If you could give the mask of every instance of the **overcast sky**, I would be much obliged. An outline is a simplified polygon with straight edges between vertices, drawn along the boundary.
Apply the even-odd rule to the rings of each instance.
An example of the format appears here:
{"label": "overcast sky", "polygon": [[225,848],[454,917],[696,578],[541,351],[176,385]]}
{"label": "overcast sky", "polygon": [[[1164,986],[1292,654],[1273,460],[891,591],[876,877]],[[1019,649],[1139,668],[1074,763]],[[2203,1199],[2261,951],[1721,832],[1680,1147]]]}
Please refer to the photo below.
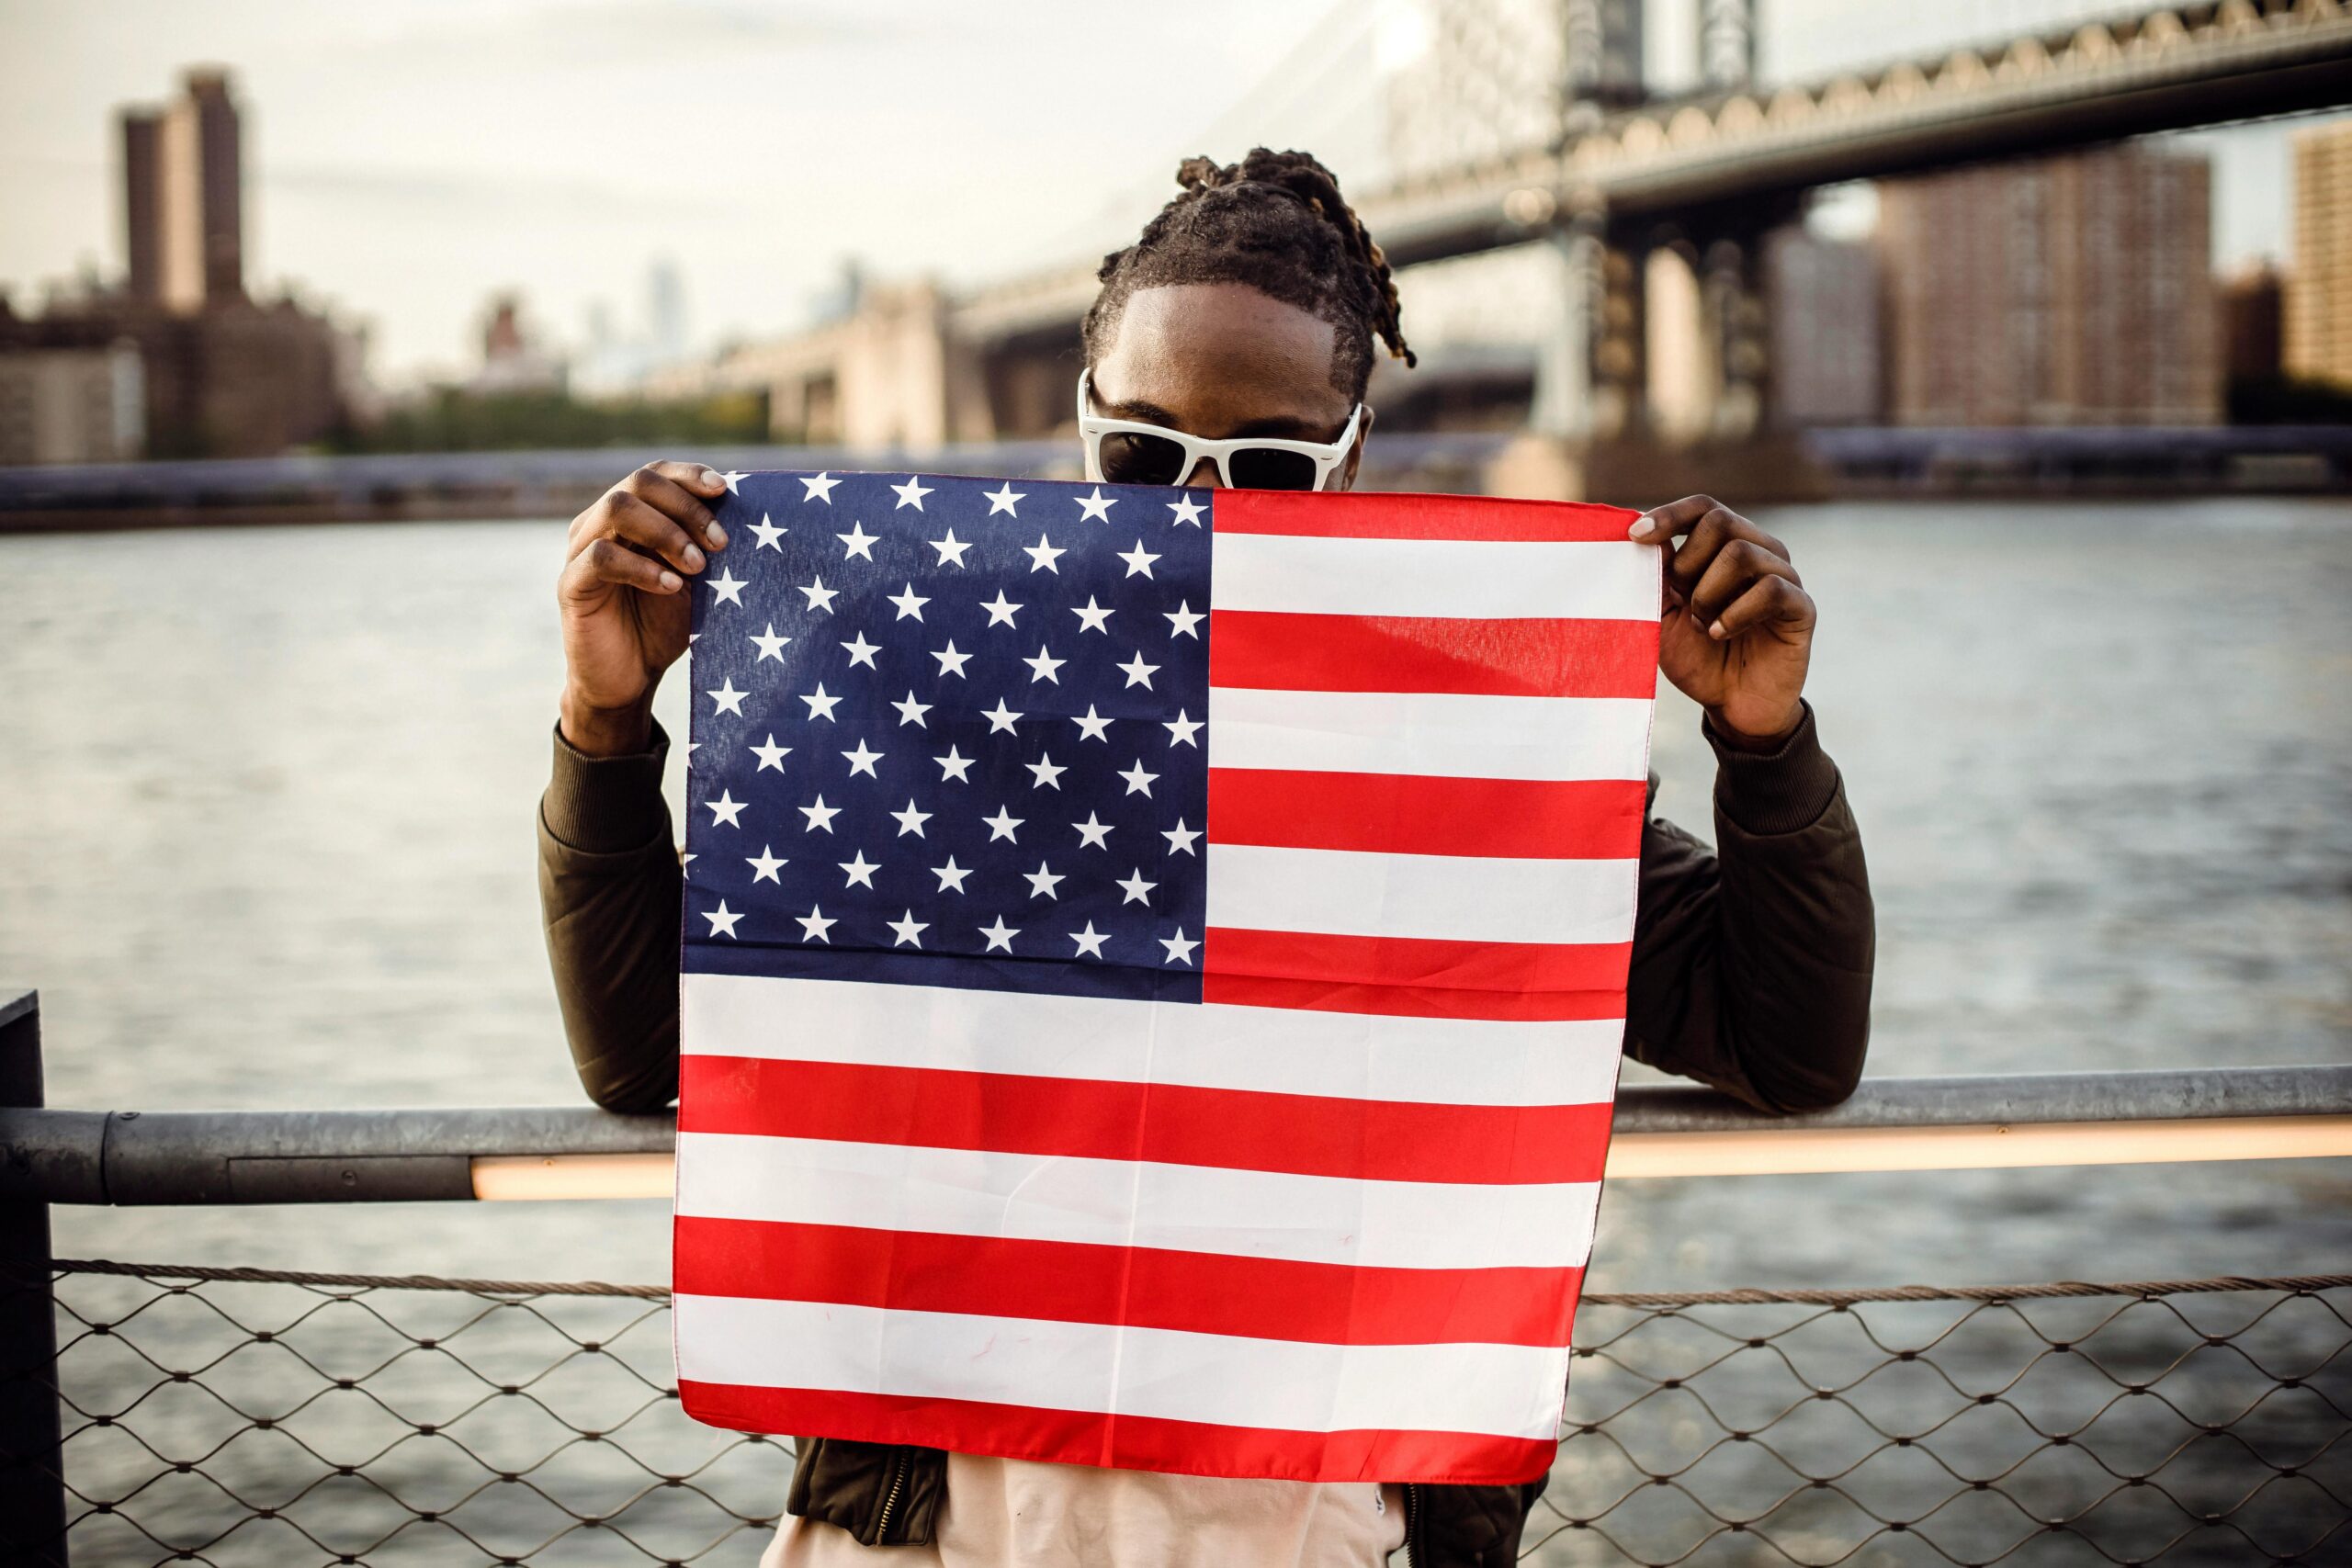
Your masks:
{"label": "overcast sky", "polygon": [[[663,254],[678,264],[696,342],[788,326],[850,254],[887,276],[932,271],[964,283],[1101,252],[1162,197],[1177,157],[1199,150],[1231,158],[1255,141],[1312,147],[1360,185],[1377,161],[1377,65],[1411,48],[1410,0],[1193,0],[1158,6],[1089,0],[0,0],[0,280],[25,308],[48,280],[122,268],[114,108],[168,96],[182,66],[206,61],[231,66],[245,113],[248,281],[266,290],[286,280],[374,327],[376,368],[395,377],[468,363],[481,302],[493,288],[521,288],[539,321],[576,342],[591,301],[605,300],[625,329],[642,321],[648,265]],[[2113,11],[2114,0],[1965,0],[1934,7],[1872,0],[1767,0],[1764,69],[1783,78]],[[2284,130],[2268,125],[2194,138],[2219,157],[2216,250],[2221,259],[2277,251],[2283,243]],[[1650,0],[1650,72],[1666,84],[1689,77],[1691,0]]]}

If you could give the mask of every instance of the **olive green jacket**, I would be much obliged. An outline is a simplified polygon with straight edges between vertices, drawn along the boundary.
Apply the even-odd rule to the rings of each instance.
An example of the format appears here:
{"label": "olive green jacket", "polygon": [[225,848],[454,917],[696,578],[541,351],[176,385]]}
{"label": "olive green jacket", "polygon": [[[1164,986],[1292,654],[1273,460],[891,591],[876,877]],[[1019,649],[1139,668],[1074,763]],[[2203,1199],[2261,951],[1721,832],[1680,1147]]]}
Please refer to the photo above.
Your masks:
{"label": "olive green jacket", "polygon": [[[1661,818],[1645,822],[1623,1051],[1651,1066],[1703,1082],[1768,1112],[1788,1113],[1829,1107],[1851,1093],[1864,1063],[1875,928],[1860,840],[1835,765],[1820,747],[1809,706],[1796,732],[1770,754],[1732,750],[1709,732],[1716,752],[1715,852]],[[540,803],[537,868],[550,961],[575,1066],[588,1096],[608,1110],[647,1111],[671,1103],[678,1089],[678,971],[682,931],[681,862],[661,786],[668,742],[658,729],[645,754],[589,760],[556,736],[553,778]],[[937,1450],[818,1438],[802,1440],[788,1506],[793,1513],[835,1524],[871,1546],[928,1541],[945,1491],[945,1457]],[[1525,1516],[1544,1489],[1541,1481],[1520,1486],[1416,1485],[1408,1489],[1408,1537],[1413,1564],[1501,1568],[1515,1559]]]}

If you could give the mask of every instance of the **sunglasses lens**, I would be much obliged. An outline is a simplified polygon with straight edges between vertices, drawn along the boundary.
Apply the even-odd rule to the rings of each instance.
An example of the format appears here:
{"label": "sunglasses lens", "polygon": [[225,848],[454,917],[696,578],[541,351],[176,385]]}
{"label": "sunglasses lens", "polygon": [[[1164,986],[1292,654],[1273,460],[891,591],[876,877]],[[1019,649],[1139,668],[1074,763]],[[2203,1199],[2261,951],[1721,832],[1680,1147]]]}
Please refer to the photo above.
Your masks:
{"label": "sunglasses lens", "polygon": [[1316,487],[1317,468],[1314,459],[1305,454],[1272,448],[1246,448],[1235,453],[1227,462],[1234,485],[1243,489],[1285,491],[1309,491]]}
{"label": "sunglasses lens", "polygon": [[1154,435],[1114,431],[1101,437],[1097,458],[1103,479],[1114,484],[1173,485],[1183,479],[1184,448],[1176,441]]}

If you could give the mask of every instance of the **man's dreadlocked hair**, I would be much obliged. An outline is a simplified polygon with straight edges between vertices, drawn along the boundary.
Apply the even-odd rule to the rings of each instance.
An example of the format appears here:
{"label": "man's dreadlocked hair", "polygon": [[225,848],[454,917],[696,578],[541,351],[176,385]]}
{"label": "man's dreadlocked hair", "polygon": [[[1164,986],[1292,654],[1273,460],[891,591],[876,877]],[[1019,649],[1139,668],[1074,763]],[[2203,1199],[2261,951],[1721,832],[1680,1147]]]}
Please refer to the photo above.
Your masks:
{"label": "man's dreadlocked hair", "polygon": [[1105,350],[1128,297],[1141,288],[1209,282],[1242,282],[1332,323],[1337,333],[1332,379],[1341,390],[1360,399],[1371,373],[1375,335],[1409,367],[1417,362],[1400,333],[1398,295],[1384,254],[1342,197],[1336,177],[1310,153],[1257,148],[1238,164],[1220,166],[1205,156],[1186,159],[1176,173],[1183,191],[1162,209],[1134,244],[1107,255],[1097,276],[1103,287],[1084,320],[1084,346],[1090,364]]}

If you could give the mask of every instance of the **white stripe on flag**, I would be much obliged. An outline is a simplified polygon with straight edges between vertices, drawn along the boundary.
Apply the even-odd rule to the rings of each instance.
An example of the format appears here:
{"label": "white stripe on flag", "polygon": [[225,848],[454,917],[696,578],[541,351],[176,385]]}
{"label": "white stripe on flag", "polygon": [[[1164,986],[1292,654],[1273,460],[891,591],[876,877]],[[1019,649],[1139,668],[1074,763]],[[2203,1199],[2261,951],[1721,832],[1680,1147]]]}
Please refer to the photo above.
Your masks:
{"label": "white stripe on flag", "polygon": [[1206,919],[1211,928],[1497,942],[1597,943],[1622,942],[1633,925],[1639,859],[1548,860],[1378,853],[1212,843],[1208,848]]}
{"label": "white stripe on flag", "polygon": [[683,976],[684,1038],[692,1052],[715,1055],[870,1065],[1170,1085],[1399,1102],[1501,1106],[1600,1103],[1611,1099],[1619,1071],[1623,1021],[1519,1021],[1432,1019],[1205,1004],[1166,1003],[848,981],[688,973]]}
{"label": "white stripe on flag", "polygon": [[1652,704],[1642,699],[1523,697],[1429,694],[1333,693],[1216,687],[1210,693],[1207,734],[1214,767],[1551,781],[1645,778]]}
{"label": "white stripe on flag", "polygon": [[680,1295],[674,1301],[680,1377],[720,1383],[983,1402],[1021,1406],[1304,1431],[1380,1429],[1454,1431],[1536,1438],[1553,1437],[1570,1352],[1566,1348],[1485,1344],[1351,1346],[1047,1320],[933,1313],[772,1299]]}
{"label": "white stripe on flag", "polygon": [[1361,615],[1655,620],[1659,611],[1658,569],[1653,547],[1626,542],[1478,542],[1219,533],[1214,541],[1210,602],[1213,609]]}
{"label": "white stripe on flag", "polygon": [[1148,1247],[1326,1263],[1401,1268],[1581,1267],[1589,1257],[1600,1183],[1452,1184],[1351,1179],[1227,1168],[726,1134],[683,1133],[678,1140],[676,1211],[682,1215]]}

